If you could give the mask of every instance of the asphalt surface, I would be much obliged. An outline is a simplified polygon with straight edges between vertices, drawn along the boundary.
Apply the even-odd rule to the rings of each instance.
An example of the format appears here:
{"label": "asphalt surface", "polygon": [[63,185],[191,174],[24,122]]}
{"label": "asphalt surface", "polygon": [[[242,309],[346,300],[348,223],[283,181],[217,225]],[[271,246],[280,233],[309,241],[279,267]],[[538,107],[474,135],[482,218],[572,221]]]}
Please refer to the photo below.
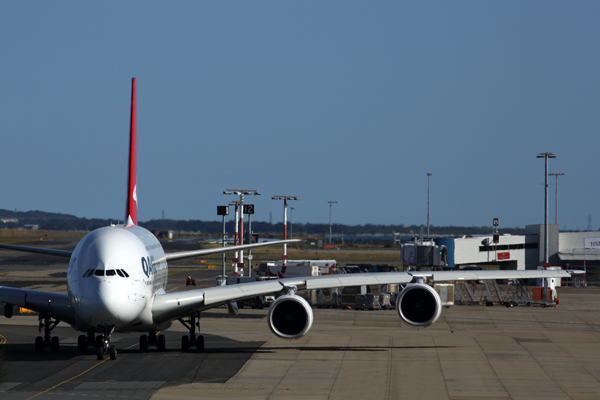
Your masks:
{"label": "asphalt surface", "polygon": [[[54,331],[61,341],[61,352],[36,354],[32,344],[38,333],[37,316],[0,317],[0,349],[4,353],[1,365],[4,375],[0,388],[0,399],[75,399],[106,398],[165,399],[211,398],[276,399],[300,398],[323,399],[596,399],[600,398],[600,289],[563,288],[559,291],[561,303],[557,308],[457,306],[444,309],[437,323],[427,329],[415,329],[402,324],[394,310],[364,311],[337,309],[313,309],[315,320],[311,332],[296,341],[281,340],[272,335],[265,320],[267,310],[241,310],[238,317],[229,317],[225,309],[215,309],[203,314],[199,329],[205,336],[206,352],[180,352],[180,339],[186,330],[177,321],[166,331],[167,351],[139,352],[138,333],[112,335],[119,353],[117,360],[98,361],[92,352],[81,355],[76,350],[77,332],[62,323]],[[0,284],[10,286],[17,282],[25,287],[64,290],[65,264],[44,264],[40,259],[30,265],[0,254]],[[212,286],[219,271],[195,264],[174,266],[168,290],[185,290],[185,275],[192,274],[198,281],[198,286]]]}

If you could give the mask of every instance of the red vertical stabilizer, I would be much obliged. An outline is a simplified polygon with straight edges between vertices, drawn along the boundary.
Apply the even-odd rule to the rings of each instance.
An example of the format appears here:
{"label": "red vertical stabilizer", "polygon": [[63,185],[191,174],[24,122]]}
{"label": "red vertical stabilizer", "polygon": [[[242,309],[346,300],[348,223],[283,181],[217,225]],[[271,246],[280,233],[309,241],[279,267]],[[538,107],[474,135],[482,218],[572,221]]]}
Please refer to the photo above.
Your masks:
{"label": "red vertical stabilizer", "polygon": [[138,225],[138,219],[137,188],[137,147],[136,124],[136,79],[132,77],[131,117],[130,122],[130,139],[129,162],[128,189],[125,220],[127,225]]}

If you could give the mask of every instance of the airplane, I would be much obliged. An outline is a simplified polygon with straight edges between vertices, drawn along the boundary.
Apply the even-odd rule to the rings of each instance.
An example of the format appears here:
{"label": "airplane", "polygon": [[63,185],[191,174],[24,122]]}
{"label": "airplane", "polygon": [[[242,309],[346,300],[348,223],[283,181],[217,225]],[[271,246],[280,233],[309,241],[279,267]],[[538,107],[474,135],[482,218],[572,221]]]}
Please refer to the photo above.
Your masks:
{"label": "airplane", "polygon": [[185,352],[191,349],[204,350],[204,337],[196,334],[196,324],[200,312],[225,305],[231,315],[238,315],[237,301],[261,295],[282,294],[270,306],[267,315],[267,324],[274,335],[284,339],[297,339],[308,333],[313,323],[313,314],[310,304],[296,293],[300,290],[325,289],[366,285],[395,284],[407,285],[398,296],[396,308],[400,318],[410,326],[426,327],[434,323],[441,315],[441,298],[431,285],[433,282],[490,279],[567,278],[581,271],[550,270],[504,271],[421,271],[328,275],[277,279],[167,293],[168,262],[171,261],[273,245],[298,242],[298,239],[169,253],[165,252],[159,240],[149,231],[138,225],[136,101],[136,79],[132,78],[132,87],[129,154],[129,169],[125,220],[123,224],[99,228],[87,234],[72,251],[4,244],[0,244],[0,248],[69,258],[66,294],[0,286],[0,302],[4,302],[4,316],[11,319],[16,305],[39,313],[40,329],[44,328],[44,335],[35,338],[35,352],[41,352],[48,347],[54,352],[59,351],[59,338],[51,335],[53,330],[61,320],[84,334],[78,337],[78,352],[85,352],[90,347],[95,348],[98,359],[102,360],[107,355],[113,360],[117,358],[117,348],[110,342],[113,332],[142,332],[139,341],[139,349],[146,352],[149,346],[162,351],[166,348],[165,335],[156,333],[167,329],[176,319],[190,331],[181,338],[181,349]]}

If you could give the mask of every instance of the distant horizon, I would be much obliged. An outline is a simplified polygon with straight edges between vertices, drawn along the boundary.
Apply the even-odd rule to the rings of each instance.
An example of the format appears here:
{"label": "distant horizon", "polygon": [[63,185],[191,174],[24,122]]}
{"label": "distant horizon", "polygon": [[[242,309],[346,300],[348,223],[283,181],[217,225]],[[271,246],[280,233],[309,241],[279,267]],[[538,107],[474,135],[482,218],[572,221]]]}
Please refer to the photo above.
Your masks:
{"label": "distant horizon", "polygon": [[[93,221],[105,221],[109,223],[124,223],[123,219],[99,218],[80,217],[73,214],[36,210],[22,211],[14,210],[0,209],[0,215],[5,212],[18,214],[37,213],[66,216]],[[420,229],[422,227],[426,229],[426,225],[388,224],[378,224],[374,223],[356,224],[332,223],[332,227],[373,227],[411,229]],[[491,225],[484,225],[480,226],[472,225],[442,225],[430,224],[430,229],[439,230],[446,230],[454,228],[459,229],[467,229],[471,228],[479,230],[486,229],[493,229]],[[167,218],[163,219],[139,220],[140,225],[163,221],[215,223],[222,224],[222,220],[182,219],[174,219]],[[290,225],[298,225],[304,226],[308,225],[319,226],[330,226],[325,222],[294,222],[291,224],[288,219],[288,232]],[[498,227],[500,233],[507,231],[524,231],[526,227],[515,226],[517,227]],[[269,224],[273,226],[282,225],[283,221],[272,222],[260,220],[252,220],[253,224]],[[596,231],[598,230],[582,230],[562,229],[558,229],[562,232]],[[234,216],[230,215],[226,219],[226,224],[231,225],[234,221]],[[412,233],[406,232],[400,232],[404,235],[408,235],[419,236],[420,232],[416,231]],[[342,236],[343,233],[333,232],[333,236]],[[359,235],[361,234],[345,233],[348,235]],[[364,233],[364,235],[372,235],[375,233]],[[391,235],[391,233],[380,233],[384,235]],[[247,225],[247,216],[244,221]],[[541,225],[543,222],[539,224],[529,224],[532,225]],[[548,225],[554,225],[550,221]]]}

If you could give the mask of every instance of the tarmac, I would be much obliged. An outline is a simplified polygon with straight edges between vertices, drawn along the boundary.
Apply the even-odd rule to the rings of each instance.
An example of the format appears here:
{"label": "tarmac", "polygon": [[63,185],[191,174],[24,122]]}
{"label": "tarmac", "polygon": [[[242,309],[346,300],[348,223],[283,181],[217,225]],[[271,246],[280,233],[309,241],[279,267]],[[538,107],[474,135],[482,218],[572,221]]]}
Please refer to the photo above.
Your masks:
{"label": "tarmac", "polygon": [[[241,309],[238,317],[230,317],[225,309],[214,309],[202,314],[200,329],[205,336],[206,352],[180,352],[180,339],[186,330],[177,321],[166,332],[167,352],[139,352],[139,334],[114,334],[113,339],[119,351],[117,360],[98,361],[94,353],[78,354],[76,348],[77,331],[62,323],[52,332],[60,337],[60,353],[35,353],[32,349],[38,323],[36,316],[0,317],[0,347],[4,353],[0,399],[67,399],[114,398],[152,399],[431,399],[600,399],[600,288],[561,288],[560,303],[556,308],[483,306],[456,306],[444,309],[438,323],[423,329],[412,328],[401,322],[395,310],[358,311],[350,309],[313,309],[315,318],[311,332],[296,341],[281,340],[272,335],[266,323],[266,310]],[[11,274],[15,267],[0,261],[0,284],[10,286],[11,280],[23,287],[33,286],[63,290],[59,281],[61,265],[51,265],[53,282],[26,282],[34,277]],[[209,284],[217,272],[177,265],[182,271],[172,276],[168,290],[186,290],[180,285],[191,268],[201,284]]]}

